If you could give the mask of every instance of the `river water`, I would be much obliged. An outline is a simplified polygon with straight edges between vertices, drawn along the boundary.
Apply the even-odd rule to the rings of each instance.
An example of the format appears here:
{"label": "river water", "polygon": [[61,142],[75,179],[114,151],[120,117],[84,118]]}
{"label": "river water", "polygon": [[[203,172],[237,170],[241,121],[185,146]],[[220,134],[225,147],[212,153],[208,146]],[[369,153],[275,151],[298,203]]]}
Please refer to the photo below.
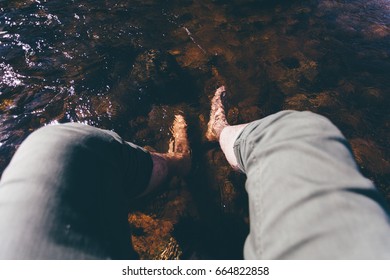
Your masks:
{"label": "river water", "polygon": [[220,258],[242,258],[242,244],[248,232],[248,211],[243,177],[231,171],[217,145],[206,143],[203,137],[208,118],[210,96],[218,86],[224,84],[228,87],[228,120],[233,124],[252,121],[283,109],[310,110],[327,116],[340,128],[350,143],[362,172],[374,182],[390,202],[390,120],[389,116],[390,94],[390,0],[361,1],[321,0],[293,1],[207,0],[115,0],[0,0],[0,174],[4,169],[17,148],[31,132],[42,126],[53,123],[80,122],[116,131],[127,140],[162,151],[167,149],[173,113],[184,112],[189,124],[189,132],[194,158],[192,174],[185,180],[175,180],[169,184],[169,191],[139,203],[129,215],[129,221],[134,230],[132,241],[141,258]]}

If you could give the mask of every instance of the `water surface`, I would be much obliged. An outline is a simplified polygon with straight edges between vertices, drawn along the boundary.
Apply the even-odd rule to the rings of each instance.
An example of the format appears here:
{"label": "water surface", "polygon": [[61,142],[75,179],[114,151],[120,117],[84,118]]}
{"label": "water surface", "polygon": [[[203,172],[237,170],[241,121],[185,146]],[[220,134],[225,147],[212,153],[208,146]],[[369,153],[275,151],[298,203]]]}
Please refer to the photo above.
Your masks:
{"label": "water surface", "polygon": [[128,218],[134,229],[133,241],[142,258],[240,258],[244,239],[248,231],[248,213],[242,176],[232,172],[217,145],[206,144],[202,136],[208,120],[209,100],[216,88],[224,83],[228,88],[228,119],[233,124],[252,121],[283,109],[310,110],[327,116],[339,127],[350,142],[362,172],[374,181],[390,202],[390,120],[389,116],[390,60],[390,0],[360,1],[313,0],[303,1],[228,1],[184,0],[178,1],[98,0],[0,1],[0,172],[4,169],[20,143],[35,129],[53,123],[80,122],[116,131],[127,140],[162,151],[166,151],[173,114],[180,111],[186,114],[194,157],[194,171],[188,180],[176,180],[170,184],[170,190],[137,206]]}

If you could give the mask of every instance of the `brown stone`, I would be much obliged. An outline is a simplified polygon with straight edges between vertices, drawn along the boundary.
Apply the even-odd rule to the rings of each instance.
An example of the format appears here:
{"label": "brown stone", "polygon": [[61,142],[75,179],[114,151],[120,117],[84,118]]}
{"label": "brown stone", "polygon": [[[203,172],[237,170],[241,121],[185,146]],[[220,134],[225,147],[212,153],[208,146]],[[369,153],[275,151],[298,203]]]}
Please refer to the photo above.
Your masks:
{"label": "brown stone", "polygon": [[384,175],[390,173],[390,162],[384,158],[384,153],[373,140],[360,138],[356,138],[351,140],[350,139],[350,143],[355,156],[356,160],[360,166],[367,169],[371,172],[375,174],[379,174]]}

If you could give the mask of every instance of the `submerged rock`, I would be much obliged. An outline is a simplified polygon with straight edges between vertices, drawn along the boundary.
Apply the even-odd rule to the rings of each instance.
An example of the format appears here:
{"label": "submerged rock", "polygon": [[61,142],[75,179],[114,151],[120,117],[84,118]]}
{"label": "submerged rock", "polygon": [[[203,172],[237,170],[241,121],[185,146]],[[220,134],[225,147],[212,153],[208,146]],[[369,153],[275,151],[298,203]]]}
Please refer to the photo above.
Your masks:
{"label": "submerged rock", "polygon": [[186,82],[185,74],[178,64],[173,56],[167,52],[163,52],[158,50],[148,50],[138,55],[134,63],[130,76],[139,93],[150,97],[151,101],[166,103],[168,102],[173,103],[190,92],[186,86],[185,82]]}
{"label": "submerged rock", "polygon": [[374,141],[366,139],[358,138],[350,140],[350,143],[355,156],[357,162],[362,169],[367,169],[373,174],[379,174],[384,175],[390,173],[390,162],[383,158],[383,152]]}
{"label": "submerged rock", "polygon": [[167,52],[152,49],[143,52],[136,56],[129,74],[120,80],[113,90],[111,95],[111,99],[113,103],[123,104],[122,111],[118,112],[118,115],[126,115],[129,117],[137,115],[145,115],[150,109],[152,105],[170,104],[174,104],[184,100],[191,100],[194,95],[193,86],[192,88],[186,74],[180,67],[173,56]]}

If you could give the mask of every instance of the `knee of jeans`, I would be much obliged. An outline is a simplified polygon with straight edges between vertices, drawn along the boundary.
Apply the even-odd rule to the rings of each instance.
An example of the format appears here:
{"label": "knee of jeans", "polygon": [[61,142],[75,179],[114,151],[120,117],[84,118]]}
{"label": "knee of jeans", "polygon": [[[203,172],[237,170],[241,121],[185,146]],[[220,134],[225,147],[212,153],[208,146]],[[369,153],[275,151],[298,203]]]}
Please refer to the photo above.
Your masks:
{"label": "knee of jeans", "polygon": [[298,133],[301,132],[307,134],[312,134],[319,135],[317,134],[325,135],[323,134],[336,135],[342,135],[340,131],[329,119],[324,116],[308,111],[299,112],[297,111],[292,111],[294,122],[294,128]]}
{"label": "knee of jeans", "polygon": [[50,125],[40,128],[35,131],[25,140],[24,145],[44,145],[44,148],[47,150],[51,148],[60,146],[64,147],[70,147],[81,144],[86,132],[82,129],[84,125],[80,124],[75,124],[70,124]]}

